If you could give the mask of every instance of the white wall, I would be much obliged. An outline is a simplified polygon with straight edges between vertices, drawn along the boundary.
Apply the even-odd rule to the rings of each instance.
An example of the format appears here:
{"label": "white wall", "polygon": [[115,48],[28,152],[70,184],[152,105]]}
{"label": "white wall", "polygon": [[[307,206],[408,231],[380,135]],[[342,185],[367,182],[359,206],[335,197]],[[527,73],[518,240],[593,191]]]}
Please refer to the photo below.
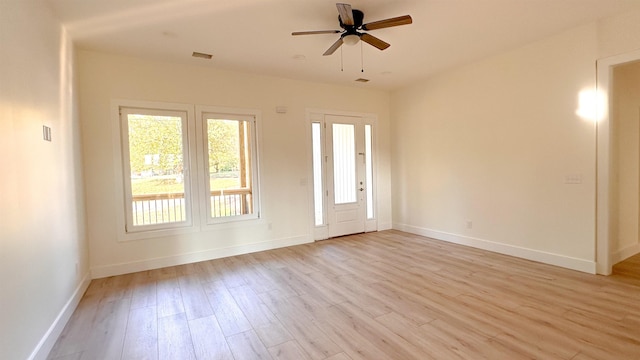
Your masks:
{"label": "white wall", "polygon": [[[581,118],[576,113],[579,93],[586,89],[593,90],[596,82],[595,63],[599,59],[640,49],[640,7],[621,15],[602,20],[448,72],[392,93],[392,149],[393,219],[395,228],[588,272],[596,271],[595,198],[596,140],[594,123]],[[581,184],[567,184],[577,177],[581,178]]]}
{"label": "white wall", "polygon": [[[389,158],[389,94],[385,92],[334,86],[216,70],[208,67],[171,64],[79,50],[79,72],[81,100],[80,111],[82,121],[86,176],[88,228],[93,276],[97,277],[212,258],[296,243],[312,241],[312,220],[310,190],[311,182],[309,157],[310,145],[305,116],[306,108],[314,108],[378,114],[378,156],[379,223],[391,225]],[[114,172],[116,162],[113,133],[118,131],[117,123],[113,121],[110,104],[112,99],[142,100],[256,109],[262,113],[260,167],[262,211],[263,218],[259,221],[242,222],[230,228],[184,235],[133,241],[118,241],[116,224],[122,202],[115,198],[120,180]],[[287,114],[276,114],[275,108],[281,105],[288,107]]]}
{"label": "white wall", "polygon": [[[595,88],[595,60],[597,56],[596,27],[593,23],[449,72],[392,93],[392,146],[393,219],[395,228],[589,272],[595,272],[595,122],[580,118],[576,113],[580,91]],[[581,184],[567,184],[567,178],[580,178]]]}
{"label": "white wall", "polygon": [[[79,126],[77,119],[72,46],[61,27],[42,1],[0,1],[0,121],[0,252],[0,359],[21,359],[46,356],[88,283],[88,255],[85,231]],[[52,142],[45,142],[42,137],[42,125],[52,127]]]}
{"label": "white wall", "polygon": [[601,20],[597,23],[598,33],[597,31],[598,53],[599,59],[629,52],[640,49],[640,3],[636,8],[630,10],[623,14]]}
{"label": "white wall", "polygon": [[611,175],[612,193],[612,234],[611,238],[612,262],[616,263],[640,252],[639,226],[640,220],[640,198],[639,194],[640,186],[640,62],[618,66],[613,71],[613,103],[611,127],[612,139],[612,171]]}

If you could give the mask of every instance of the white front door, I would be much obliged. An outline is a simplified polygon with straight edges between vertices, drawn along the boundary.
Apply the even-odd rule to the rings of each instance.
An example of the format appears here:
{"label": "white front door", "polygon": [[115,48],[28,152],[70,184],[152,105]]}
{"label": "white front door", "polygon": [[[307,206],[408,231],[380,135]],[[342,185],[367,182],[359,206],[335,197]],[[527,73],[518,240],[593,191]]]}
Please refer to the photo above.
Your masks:
{"label": "white front door", "polygon": [[326,164],[327,198],[327,221],[329,237],[333,237],[364,232],[366,219],[365,159],[365,139],[363,119],[359,117],[330,115],[325,115],[326,133],[326,142],[325,146],[327,158]]}

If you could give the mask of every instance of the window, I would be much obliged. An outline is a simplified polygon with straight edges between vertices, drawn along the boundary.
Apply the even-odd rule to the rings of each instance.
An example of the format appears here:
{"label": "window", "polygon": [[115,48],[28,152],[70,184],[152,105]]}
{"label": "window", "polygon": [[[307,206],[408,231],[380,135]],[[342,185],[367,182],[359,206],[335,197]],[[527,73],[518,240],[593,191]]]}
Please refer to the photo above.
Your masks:
{"label": "window", "polygon": [[211,224],[259,218],[257,171],[256,125],[258,113],[250,110],[204,107],[197,106],[194,117],[194,105],[126,102],[122,101],[117,106],[120,122],[120,135],[124,204],[124,218],[125,240],[137,233],[141,237],[147,231],[174,231],[181,229],[197,229],[199,224]]}
{"label": "window", "polygon": [[320,122],[312,122],[312,149],[313,163],[314,207],[314,222],[316,226],[323,225],[324,223],[324,204],[323,189],[324,185],[323,180],[322,157],[323,152],[322,147],[322,136],[321,132],[322,128]]}
{"label": "window", "polygon": [[369,184],[366,188],[366,200],[367,206],[366,215],[368,220],[374,219],[374,209],[373,190],[374,186],[373,177],[373,162],[372,131],[372,125],[366,123],[365,128],[365,170],[366,184]]}
{"label": "window", "polygon": [[230,219],[257,218],[254,189],[256,171],[254,165],[255,152],[254,139],[255,117],[246,115],[211,113],[203,109],[197,113],[201,114],[204,135],[206,133],[205,149],[205,172],[209,181],[205,181],[206,193],[209,199],[206,203],[207,223],[213,223]]}
{"label": "window", "polygon": [[189,173],[185,169],[185,159],[189,159],[188,148],[184,146],[189,142],[186,129],[187,116],[185,112],[128,108],[120,108],[123,144],[124,185],[126,202],[126,231],[147,230],[162,228],[186,226],[191,224]]}

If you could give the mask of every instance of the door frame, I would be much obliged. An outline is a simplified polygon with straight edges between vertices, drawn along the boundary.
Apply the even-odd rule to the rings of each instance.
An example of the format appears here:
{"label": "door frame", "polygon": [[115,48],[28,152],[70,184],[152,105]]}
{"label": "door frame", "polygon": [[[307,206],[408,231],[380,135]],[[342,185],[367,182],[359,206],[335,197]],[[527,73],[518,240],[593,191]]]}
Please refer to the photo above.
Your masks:
{"label": "door frame", "polygon": [[613,67],[640,60],[640,49],[634,51],[597,60],[597,69],[596,86],[598,95],[604,98],[604,108],[601,113],[602,117],[596,124],[596,165],[596,187],[596,273],[609,276],[612,272],[612,254],[610,238],[611,230],[611,221],[610,217],[612,204],[610,203],[611,191],[611,157],[613,153],[612,148],[615,144],[611,143],[611,126],[613,106]]}
{"label": "door frame", "polygon": [[[367,221],[367,193],[363,191],[368,187],[366,180],[365,120],[361,117],[353,117],[329,115],[325,115],[324,132],[325,161],[323,163],[325,171],[323,171],[324,185],[328,190],[322,202],[327,206],[323,207],[327,215],[326,220],[328,227],[329,237],[334,237],[365,232],[365,225]],[[353,165],[356,176],[351,183],[356,201],[336,204],[336,178],[335,173],[336,169],[335,136],[335,124],[352,126],[354,131],[353,136]]]}
{"label": "door frame", "polygon": [[[378,166],[377,129],[377,123],[378,115],[371,113],[366,113],[324,109],[308,108],[306,111],[306,118],[305,127],[307,143],[308,174],[309,184],[308,188],[309,210],[309,228],[314,240],[323,240],[329,238],[329,234],[327,220],[327,203],[326,196],[324,197],[323,206],[325,224],[317,226],[315,224],[315,212],[313,174],[312,127],[312,123],[317,122],[321,123],[324,130],[325,119],[325,115],[356,117],[362,118],[364,124],[370,124],[372,128],[371,144],[372,150],[372,173],[373,182],[372,186],[373,202],[373,219],[367,219],[365,210],[365,232],[378,231],[378,214],[379,214],[377,190],[378,176],[377,170]],[[322,168],[323,176],[323,192],[325,195],[327,190],[326,181],[326,165],[323,164]],[[326,155],[325,148],[325,133],[323,130],[322,147],[322,156]]]}

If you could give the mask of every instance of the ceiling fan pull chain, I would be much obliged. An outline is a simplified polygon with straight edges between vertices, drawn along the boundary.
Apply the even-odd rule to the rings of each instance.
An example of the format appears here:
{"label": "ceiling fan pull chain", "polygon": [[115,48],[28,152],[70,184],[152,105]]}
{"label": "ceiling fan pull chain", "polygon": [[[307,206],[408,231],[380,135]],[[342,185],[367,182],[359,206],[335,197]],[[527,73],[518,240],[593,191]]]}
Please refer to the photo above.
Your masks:
{"label": "ceiling fan pull chain", "polygon": [[340,50],[341,52],[340,56],[341,54],[340,58],[341,62],[341,69],[342,73],[344,71],[343,66],[343,51],[341,46]]}
{"label": "ceiling fan pull chain", "polygon": [[360,41],[361,49],[361,70],[362,74],[364,72],[363,57],[363,48],[362,41]]}

